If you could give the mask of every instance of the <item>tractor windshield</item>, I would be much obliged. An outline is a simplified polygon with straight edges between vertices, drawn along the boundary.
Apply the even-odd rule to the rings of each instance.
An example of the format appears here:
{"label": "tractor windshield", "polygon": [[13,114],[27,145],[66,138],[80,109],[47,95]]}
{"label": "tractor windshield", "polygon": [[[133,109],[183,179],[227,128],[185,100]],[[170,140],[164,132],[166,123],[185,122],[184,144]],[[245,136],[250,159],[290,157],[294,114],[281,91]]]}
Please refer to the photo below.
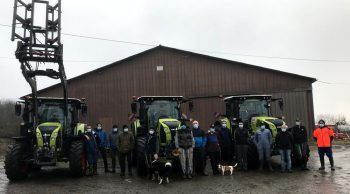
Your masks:
{"label": "tractor windshield", "polygon": [[169,101],[164,100],[160,101],[154,101],[150,103],[147,103],[146,107],[147,119],[150,127],[154,127],[157,126],[158,120],[164,118],[173,118],[178,119],[179,115],[179,113],[178,102],[174,101]]}
{"label": "tractor windshield", "polygon": [[[58,122],[62,124],[64,124],[64,105],[60,103],[55,103],[52,102],[48,103],[41,103],[38,108],[38,124],[40,124],[46,122]],[[72,120],[72,115],[71,111],[68,111],[67,123],[69,127]],[[70,103],[68,106],[68,110],[72,110],[72,107]]]}
{"label": "tractor windshield", "polygon": [[266,104],[266,100],[252,99],[247,99],[249,100],[245,100],[241,105],[240,103],[239,114],[243,121],[247,121],[251,118],[255,116],[268,116],[268,110],[265,106]]}

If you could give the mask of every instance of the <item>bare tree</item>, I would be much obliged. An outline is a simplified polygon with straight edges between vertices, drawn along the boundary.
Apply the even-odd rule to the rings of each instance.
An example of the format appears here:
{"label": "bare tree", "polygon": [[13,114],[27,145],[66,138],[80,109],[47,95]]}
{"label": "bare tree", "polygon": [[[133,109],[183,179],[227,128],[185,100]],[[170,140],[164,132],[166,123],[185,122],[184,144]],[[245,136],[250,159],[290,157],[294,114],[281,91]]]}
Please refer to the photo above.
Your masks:
{"label": "bare tree", "polygon": [[317,116],[316,121],[317,122],[322,119],[325,120],[326,124],[335,125],[347,125],[348,123],[345,116],[343,115],[345,114],[336,114],[338,115],[332,114],[321,114]]}

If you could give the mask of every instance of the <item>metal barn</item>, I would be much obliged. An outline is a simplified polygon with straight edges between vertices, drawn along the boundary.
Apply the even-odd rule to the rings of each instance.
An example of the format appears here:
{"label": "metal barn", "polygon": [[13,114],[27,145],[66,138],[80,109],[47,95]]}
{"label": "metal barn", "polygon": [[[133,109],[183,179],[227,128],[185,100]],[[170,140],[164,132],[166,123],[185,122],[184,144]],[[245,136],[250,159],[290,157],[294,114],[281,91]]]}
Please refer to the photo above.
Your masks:
{"label": "metal barn", "polygon": [[[214,112],[224,112],[225,105],[218,96],[223,95],[254,94],[271,94],[275,97],[284,98],[284,109],[282,113],[276,106],[272,105],[272,113],[276,116],[284,116],[288,124],[293,125],[295,118],[300,118],[305,126],[311,130],[314,125],[314,117],[312,84],[317,79],[260,67],[186,51],[162,46],[158,46],[103,67],[68,80],[68,96],[78,98],[85,97],[88,105],[88,115],[85,122],[93,125],[100,121],[106,130],[110,130],[113,124],[120,126],[124,124],[130,124],[127,114],[131,113],[130,105],[133,96],[156,96],[167,95],[182,96],[194,98],[194,112],[189,113],[186,106],[183,112],[200,122],[201,127],[205,129],[215,120]],[[62,91],[57,84],[39,91],[39,96],[62,96]]]}

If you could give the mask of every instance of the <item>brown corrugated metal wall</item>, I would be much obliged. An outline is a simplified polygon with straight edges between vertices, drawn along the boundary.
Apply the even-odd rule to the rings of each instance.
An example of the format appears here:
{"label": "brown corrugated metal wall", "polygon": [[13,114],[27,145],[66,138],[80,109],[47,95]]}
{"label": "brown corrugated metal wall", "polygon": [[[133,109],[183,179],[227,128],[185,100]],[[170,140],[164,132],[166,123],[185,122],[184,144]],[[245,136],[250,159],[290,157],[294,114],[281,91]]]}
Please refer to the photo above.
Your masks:
{"label": "brown corrugated metal wall", "polygon": [[[217,96],[221,94],[241,94],[270,93],[277,97],[284,97],[285,106],[283,114],[289,124],[297,117],[303,120],[305,125],[311,128],[314,122],[312,95],[312,85],[313,79],[296,75],[266,69],[235,62],[192,53],[160,46],[150,50],[78,77],[69,81],[69,96],[79,98],[84,96],[89,107],[89,112],[85,122],[93,124],[99,121],[109,130],[114,123],[119,125],[131,123],[126,119],[130,111],[131,96],[164,95],[177,95],[191,97],[198,97],[194,100],[195,108],[194,113],[189,113],[186,107],[184,112],[193,118],[198,120],[204,129],[210,124],[214,120],[214,112],[224,112],[224,103],[218,98],[205,98],[209,96]],[[41,91],[41,96],[61,96],[61,91],[58,87],[54,86]],[[274,106],[271,111],[278,115],[282,115]],[[156,71],[157,66],[163,66],[163,71]]]}

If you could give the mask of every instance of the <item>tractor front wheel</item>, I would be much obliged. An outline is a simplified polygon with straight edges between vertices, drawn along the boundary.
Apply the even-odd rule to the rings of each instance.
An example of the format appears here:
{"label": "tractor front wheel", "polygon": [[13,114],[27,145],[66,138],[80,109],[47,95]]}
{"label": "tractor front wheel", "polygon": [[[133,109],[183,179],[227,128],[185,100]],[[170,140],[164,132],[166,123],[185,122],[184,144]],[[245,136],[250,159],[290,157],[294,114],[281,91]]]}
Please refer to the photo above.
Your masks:
{"label": "tractor front wheel", "polygon": [[87,161],[86,152],[84,144],[84,141],[78,140],[80,141],[73,141],[71,144],[70,148],[69,163],[69,167],[71,172],[73,176],[80,177],[85,175],[86,174],[87,166]]}
{"label": "tractor front wheel", "polygon": [[28,176],[29,170],[29,164],[25,161],[26,149],[27,147],[25,143],[19,143],[17,142],[12,145],[9,146],[9,149],[5,157],[5,162],[4,160],[5,166],[5,172],[7,176],[7,177],[10,181],[14,181],[24,179]]}

